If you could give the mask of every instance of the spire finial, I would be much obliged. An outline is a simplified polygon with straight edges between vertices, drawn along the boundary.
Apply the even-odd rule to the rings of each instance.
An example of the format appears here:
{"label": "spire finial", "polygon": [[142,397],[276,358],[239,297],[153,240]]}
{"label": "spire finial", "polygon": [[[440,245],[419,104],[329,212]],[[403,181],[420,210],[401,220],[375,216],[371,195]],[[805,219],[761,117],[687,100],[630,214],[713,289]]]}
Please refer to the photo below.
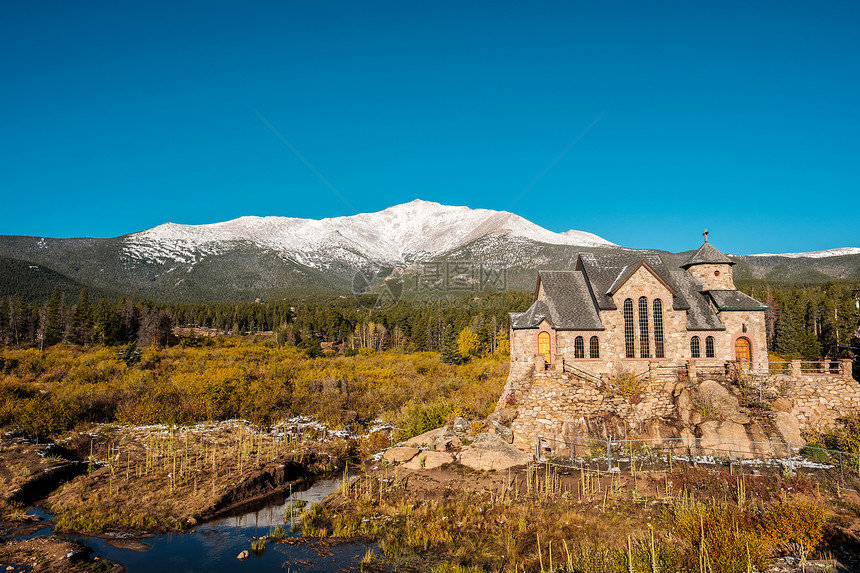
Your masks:
{"label": "spire finial", "polygon": [[706,243],[708,243],[708,230],[706,229],[705,228],[703,233],[705,242]]}

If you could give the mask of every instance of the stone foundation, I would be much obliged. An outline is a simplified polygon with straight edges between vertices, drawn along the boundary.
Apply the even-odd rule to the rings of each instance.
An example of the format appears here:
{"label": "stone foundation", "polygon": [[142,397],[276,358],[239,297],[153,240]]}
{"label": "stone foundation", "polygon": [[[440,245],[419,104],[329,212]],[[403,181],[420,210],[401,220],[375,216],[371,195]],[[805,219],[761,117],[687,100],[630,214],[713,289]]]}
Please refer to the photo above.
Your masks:
{"label": "stone foundation", "polygon": [[[736,416],[729,412],[720,412],[716,420],[690,419],[690,401],[705,384],[705,376],[696,377],[696,366],[688,367],[691,380],[650,368],[650,375],[636,381],[604,378],[601,382],[587,381],[567,372],[513,363],[505,389],[499,401],[497,412],[503,410],[511,421],[514,445],[524,451],[534,451],[537,435],[564,442],[564,436],[593,436],[598,433],[656,438],[677,437],[693,441],[718,440],[722,425],[731,425],[734,433],[745,434],[750,442],[771,441],[796,443],[801,431],[825,429],[836,425],[839,418],[860,411],[860,385],[851,376],[851,362],[840,361],[838,374],[801,374],[800,363],[792,364],[791,374],[741,376],[741,383],[760,391],[763,400],[771,404],[773,414],[770,420],[755,422],[739,409]],[[738,388],[722,378],[721,383],[729,394],[737,394]]]}

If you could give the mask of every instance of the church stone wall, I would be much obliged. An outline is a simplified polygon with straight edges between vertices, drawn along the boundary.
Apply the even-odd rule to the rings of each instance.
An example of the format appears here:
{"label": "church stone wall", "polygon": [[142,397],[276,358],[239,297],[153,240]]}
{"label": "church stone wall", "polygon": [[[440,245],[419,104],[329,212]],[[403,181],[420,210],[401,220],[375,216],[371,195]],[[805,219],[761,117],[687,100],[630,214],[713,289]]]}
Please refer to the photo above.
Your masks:
{"label": "church stone wall", "polygon": [[687,270],[691,275],[703,283],[705,290],[735,290],[736,288],[733,282],[733,277],[732,266],[728,264],[697,264],[690,267]]}
{"label": "church stone wall", "polygon": [[727,329],[714,335],[716,344],[716,356],[728,361],[736,361],[735,346],[737,339],[743,337],[748,339],[751,344],[751,350],[752,368],[758,370],[765,370],[768,366],[765,317],[763,311],[722,311],[718,316]]}

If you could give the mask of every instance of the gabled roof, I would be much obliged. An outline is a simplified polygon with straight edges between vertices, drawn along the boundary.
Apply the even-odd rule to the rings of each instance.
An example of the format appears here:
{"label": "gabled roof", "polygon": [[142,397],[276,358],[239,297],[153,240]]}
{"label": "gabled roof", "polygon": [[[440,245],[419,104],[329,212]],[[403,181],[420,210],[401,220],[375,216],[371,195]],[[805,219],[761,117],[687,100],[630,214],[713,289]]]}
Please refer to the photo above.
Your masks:
{"label": "gabled roof", "polygon": [[641,268],[644,268],[648,271],[673,294],[677,293],[677,289],[673,286],[663,277],[650,266],[645,260],[641,260],[637,264],[625,266],[614,282],[607,291],[607,295],[613,296],[621,286]]}
{"label": "gabled roof", "polygon": [[[685,270],[668,269],[659,255],[655,253],[627,252],[605,253],[581,253],[577,257],[574,271],[543,271],[539,273],[535,294],[535,301],[527,312],[510,314],[511,325],[513,329],[536,328],[545,319],[557,330],[604,330],[599,312],[603,310],[617,310],[620,305],[613,298],[613,294],[639,269],[643,267],[665,286],[672,297],[672,309],[686,312],[686,328],[691,331],[726,330],[717,312],[737,310],[764,310],[766,306],[738,291],[702,291],[703,284]],[[683,267],[706,262],[728,264],[735,264],[706,242]],[[545,298],[537,301],[542,286]]]}
{"label": "gabled roof", "polygon": [[727,264],[734,265],[735,263],[724,254],[707,242],[705,242],[696,252],[696,253],[680,266],[684,269],[697,264]]}
{"label": "gabled roof", "polygon": [[621,252],[604,254],[588,253],[580,253],[577,258],[576,269],[583,272],[590,287],[590,291],[600,310],[618,309],[609,291],[621,277],[625,275],[642,262],[647,262],[649,270],[674,289],[669,272],[659,255],[655,254],[629,253]]}
{"label": "gabled roof", "polygon": [[768,307],[749,296],[737,290],[710,290],[708,293],[719,311],[745,311],[766,310]]}
{"label": "gabled roof", "polygon": [[[512,328],[516,329],[533,328],[537,328],[544,319],[548,319],[549,315],[549,308],[545,301],[541,300],[536,300],[527,311],[520,313],[509,313]],[[551,320],[550,323],[554,325]]]}
{"label": "gabled roof", "polygon": [[536,295],[542,286],[546,297],[545,301],[538,301],[534,304],[544,302],[548,311],[546,316],[555,329],[562,330],[603,330],[603,326],[583,273],[579,271],[539,271]]}

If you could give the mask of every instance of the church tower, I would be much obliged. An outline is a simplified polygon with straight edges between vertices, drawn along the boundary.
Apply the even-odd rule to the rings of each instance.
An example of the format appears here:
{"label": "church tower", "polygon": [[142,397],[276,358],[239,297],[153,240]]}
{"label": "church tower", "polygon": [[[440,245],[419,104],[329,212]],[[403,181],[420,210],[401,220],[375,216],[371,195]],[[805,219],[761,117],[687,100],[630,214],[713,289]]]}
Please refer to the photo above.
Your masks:
{"label": "church tower", "polygon": [[703,291],[722,290],[736,290],[733,280],[732,267],[735,263],[724,254],[712,246],[708,241],[708,233],[707,228],[704,232],[705,241],[693,256],[680,266],[687,271],[694,277],[703,283]]}

